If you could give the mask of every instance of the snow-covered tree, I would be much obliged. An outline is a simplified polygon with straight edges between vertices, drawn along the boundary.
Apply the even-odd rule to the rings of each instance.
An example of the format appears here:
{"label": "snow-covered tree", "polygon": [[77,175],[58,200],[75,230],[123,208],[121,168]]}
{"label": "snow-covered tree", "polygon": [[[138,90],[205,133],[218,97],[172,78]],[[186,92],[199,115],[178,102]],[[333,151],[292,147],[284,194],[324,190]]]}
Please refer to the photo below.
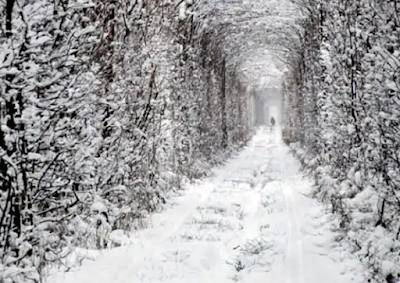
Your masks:
{"label": "snow-covered tree", "polygon": [[398,136],[399,106],[399,71],[400,61],[398,3],[391,1],[359,0],[355,1],[334,0],[328,1],[309,0],[298,3],[303,9],[304,18],[299,24],[302,28],[297,41],[292,41],[292,46],[297,46],[297,51],[292,57],[290,63],[291,68],[286,77],[285,84],[285,103],[289,117],[286,123],[285,140],[290,143],[297,142],[304,149],[302,159],[306,168],[315,175],[317,186],[316,195],[331,205],[332,211],[338,213],[342,220],[341,229],[354,245],[361,260],[371,272],[369,280],[376,282],[397,282],[399,275],[395,268],[399,263],[398,249],[400,237],[398,221],[399,210],[399,175],[398,150],[400,145]]}
{"label": "snow-covered tree", "polygon": [[164,192],[181,187],[184,182],[207,174],[209,166],[222,161],[233,149],[247,141],[250,133],[248,118],[247,94],[236,69],[237,64],[227,64],[225,47],[218,39],[219,23],[214,21],[212,27],[206,24],[215,10],[215,4],[206,1],[130,0],[99,0],[20,1],[0,1],[1,26],[0,31],[0,209],[0,273],[4,282],[39,282],[49,264],[60,264],[75,247],[105,248],[116,244],[109,235],[117,230],[129,231],[143,225],[147,214],[155,210],[165,199]]}

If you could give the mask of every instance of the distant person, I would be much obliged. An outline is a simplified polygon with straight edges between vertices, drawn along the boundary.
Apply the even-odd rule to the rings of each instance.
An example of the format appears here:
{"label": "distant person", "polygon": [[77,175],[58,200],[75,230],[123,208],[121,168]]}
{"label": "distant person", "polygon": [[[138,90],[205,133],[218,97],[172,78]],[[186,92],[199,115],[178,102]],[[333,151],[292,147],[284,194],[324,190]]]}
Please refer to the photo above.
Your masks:
{"label": "distant person", "polygon": [[275,121],[274,117],[271,117],[271,130],[273,130],[275,126]]}

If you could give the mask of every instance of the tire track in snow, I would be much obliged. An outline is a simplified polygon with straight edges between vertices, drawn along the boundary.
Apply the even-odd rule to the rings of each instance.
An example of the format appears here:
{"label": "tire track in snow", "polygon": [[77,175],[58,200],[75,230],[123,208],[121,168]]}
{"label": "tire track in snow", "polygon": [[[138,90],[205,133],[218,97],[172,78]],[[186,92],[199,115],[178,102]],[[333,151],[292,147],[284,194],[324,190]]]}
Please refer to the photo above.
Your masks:
{"label": "tire track in snow", "polygon": [[[175,208],[181,210],[185,213],[174,213],[174,207],[169,211],[164,212],[167,214],[170,214],[174,216],[174,221],[170,221],[169,224],[173,227],[166,231],[165,235],[160,239],[155,242],[154,239],[147,239],[143,246],[143,251],[145,255],[141,254],[142,257],[137,257],[133,260],[126,266],[125,271],[121,274],[115,279],[114,283],[124,283],[128,282],[132,274],[132,269],[137,265],[141,264],[143,257],[146,258],[151,257],[156,251],[161,250],[163,246],[185,223],[192,215],[196,211],[198,206],[207,199],[211,192],[213,187],[211,183],[205,182],[200,188],[196,188],[196,192],[199,193],[199,200],[194,195],[186,201],[181,203],[186,204],[183,206]],[[189,196],[186,193],[185,197]],[[179,215],[177,219],[177,215]]]}
{"label": "tire track in snow", "polygon": [[[219,188],[228,187],[232,188],[234,185],[232,181],[233,175],[245,172],[250,176],[250,169],[254,167],[244,168],[243,163],[239,161],[245,159],[250,154],[254,154],[254,151],[256,142],[252,141],[243,151],[233,158],[224,166],[216,169],[214,173],[215,177],[202,184],[208,188],[201,195],[200,200],[196,201],[196,200],[190,202],[190,205],[187,200],[184,207],[190,208],[180,217],[172,222],[173,228],[168,230],[166,234],[159,240],[155,244],[154,241],[148,241],[146,245],[148,249],[145,253],[145,258],[151,258],[155,252],[159,252],[163,250],[164,246],[171,244],[171,239],[174,235],[179,237],[178,232],[183,233],[187,228],[187,222],[197,214],[199,208],[203,204],[213,195],[218,194]],[[133,272],[132,270],[141,265],[143,260],[142,257],[131,262],[124,273],[116,279],[115,283],[127,283],[132,276]],[[203,190],[201,187],[195,190],[202,192]],[[245,183],[248,182],[249,177],[245,177]],[[251,210],[249,214],[253,214]]]}
{"label": "tire track in snow", "polygon": [[297,218],[297,214],[295,210],[295,203],[293,198],[293,194],[291,189],[289,185],[284,183],[284,187],[285,201],[287,206],[288,220],[288,228],[287,243],[285,259],[286,283],[304,283],[303,249],[302,236],[299,227],[299,223]]}
{"label": "tire track in snow", "polygon": [[275,142],[278,146],[279,155],[279,170],[282,175],[280,180],[283,190],[287,210],[288,222],[287,241],[285,253],[285,258],[284,262],[285,266],[286,283],[304,283],[304,263],[302,235],[299,225],[296,209],[296,204],[293,195],[293,188],[290,181],[293,177],[288,169],[284,159],[287,155],[283,149],[283,145],[278,136],[276,136]]}
{"label": "tire track in snow", "polygon": [[[247,194],[243,193],[242,202],[244,211],[247,211],[246,216],[242,222],[243,228],[236,237],[235,247],[231,257],[231,264],[234,265],[235,273],[231,279],[235,282],[251,282],[255,283],[260,282],[264,282],[266,273],[269,271],[270,265],[274,260],[274,255],[276,252],[275,242],[265,230],[268,225],[265,226],[265,217],[268,213],[269,207],[265,207],[262,197],[264,188],[272,179],[269,173],[269,168],[271,165],[271,160],[269,152],[269,141],[264,133],[260,133],[253,145],[256,150],[253,159],[258,162],[252,162],[250,167],[246,168],[252,172],[252,177],[248,180],[250,187]],[[229,245],[231,249],[235,245]]]}

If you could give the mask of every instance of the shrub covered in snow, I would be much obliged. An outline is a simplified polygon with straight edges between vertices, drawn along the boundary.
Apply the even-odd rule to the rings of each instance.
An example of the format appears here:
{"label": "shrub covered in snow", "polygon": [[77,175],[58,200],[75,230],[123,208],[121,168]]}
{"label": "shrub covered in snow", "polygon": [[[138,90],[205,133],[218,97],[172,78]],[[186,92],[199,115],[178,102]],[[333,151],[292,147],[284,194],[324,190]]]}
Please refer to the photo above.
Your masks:
{"label": "shrub covered in snow", "polygon": [[0,179],[0,282],[38,282],[48,264],[60,264],[70,253],[74,247],[99,248],[121,245],[127,242],[123,232],[144,226],[147,215],[155,210],[164,200],[166,192],[181,185],[182,181],[203,176],[208,172],[209,165],[221,161],[219,157],[247,140],[250,134],[246,91],[236,73],[234,65],[225,65],[224,49],[217,40],[218,36],[215,27],[203,28],[201,21],[208,11],[190,1],[121,0],[17,1],[0,1]]}
{"label": "shrub covered in snow", "polygon": [[348,240],[352,242],[361,261],[370,270],[369,282],[398,282],[400,278],[400,226],[399,222],[400,208],[400,164],[399,160],[400,144],[399,126],[400,116],[400,24],[399,19],[400,7],[397,1],[358,0],[354,1],[336,0],[325,1],[319,0],[300,1],[304,17],[299,23],[299,36],[291,41],[290,69],[287,73],[284,84],[284,95],[287,117],[285,122],[284,139],[295,147],[306,170],[315,177],[316,186],[315,195],[320,199],[330,204],[333,211],[341,217],[341,227]]}

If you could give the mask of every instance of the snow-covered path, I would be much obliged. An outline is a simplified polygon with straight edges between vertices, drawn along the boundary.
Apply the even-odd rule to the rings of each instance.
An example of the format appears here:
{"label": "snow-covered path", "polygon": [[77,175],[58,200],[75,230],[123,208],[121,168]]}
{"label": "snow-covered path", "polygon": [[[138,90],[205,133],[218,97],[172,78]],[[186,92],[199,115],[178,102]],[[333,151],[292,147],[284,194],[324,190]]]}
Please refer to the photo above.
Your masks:
{"label": "snow-covered path", "polygon": [[177,283],[240,282],[263,283],[267,282],[288,283],[337,283],[360,282],[357,273],[357,265],[345,249],[337,246],[333,240],[334,235],[329,228],[332,223],[329,216],[324,213],[321,205],[305,196],[311,187],[310,183],[303,179],[299,171],[299,164],[288,152],[288,148],[282,143],[277,134],[260,130],[247,147],[225,165],[216,169],[214,177],[202,181],[200,185],[192,186],[179,197],[174,199],[174,205],[165,211],[154,215],[151,227],[138,232],[134,235],[133,244],[103,252],[101,256],[94,261],[87,262],[78,270],[63,274],[57,274],[50,277],[51,282],[60,283],[133,283],[140,282],[151,283],[160,282]]}

